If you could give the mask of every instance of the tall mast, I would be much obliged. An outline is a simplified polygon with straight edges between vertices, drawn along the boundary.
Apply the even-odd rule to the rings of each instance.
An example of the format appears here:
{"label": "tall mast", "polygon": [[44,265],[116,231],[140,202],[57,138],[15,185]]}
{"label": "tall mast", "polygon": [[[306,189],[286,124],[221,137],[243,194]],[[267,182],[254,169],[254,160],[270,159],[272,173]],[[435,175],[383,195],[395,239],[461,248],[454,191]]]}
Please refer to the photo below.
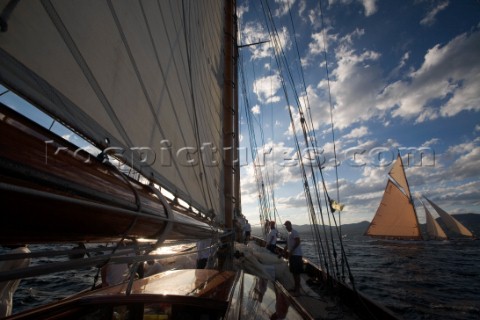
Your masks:
{"label": "tall mast", "polygon": [[238,216],[241,212],[241,204],[240,181],[240,166],[239,143],[239,137],[240,133],[239,124],[239,114],[238,91],[238,58],[239,54],[238,47],[238,41],[237,37],[238,33],[238,24],[236,12],[234,5],[234,26],[235,30],[234,37],[234,85],[234,142],[234,191],[235,189],[234,198],[234,205],[235,203],[234,213]]}
{"label": "tall mast", "polygon": [[233,230],[233,217],[235,190],[234,180],[235,172],[234,162],[236,153],[235,150],[235,137],[238,131],[237,127],[234,123],[236,122],[238,112],[236,111],[237,105],[234,100],[235,96],[235,61],[236,57],[235,44],[236,37],[235,20],[235,0],[225,0],[224,53],[225,53],[224,60],[223,119],[223,132],[224,162],[224,190],[225,226],[227,230]]}
{"label": "tall mast", "polygon": [[[224,167],[223,182],[223,190],[225,213],[225,228],[227,232],[233,232],[233,217],[235,190],[234,180],[235,174],[234,159],[235,161],[235,143],[236,127],[234,123],[237,113],[235,109],[236,104],[234,100],[235,96],[234,92],[235,88],[235,71],[236,67],[235,62],[235,42],[236,38],[235,33],[235,0],[226,0],[225,5],[224,48],[224,67],[223,102],[223,152],[224,156],[223,163]],[[231,267],[227,260],[219,261],[219,269],[230,269]],[[233,235],[227,239],[222,239],[230,247],[228,251],[233,252]],[[224,258],[231,256],[227,251]]]}

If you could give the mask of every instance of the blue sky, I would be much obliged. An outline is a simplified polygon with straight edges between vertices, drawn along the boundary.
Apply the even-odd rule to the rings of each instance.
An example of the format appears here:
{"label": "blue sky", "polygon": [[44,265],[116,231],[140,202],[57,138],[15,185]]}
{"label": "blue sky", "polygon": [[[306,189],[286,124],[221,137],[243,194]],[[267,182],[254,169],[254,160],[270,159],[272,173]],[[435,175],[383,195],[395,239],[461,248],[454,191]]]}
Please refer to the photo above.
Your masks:
{"label": "blue sky", "polygon": [[[426,195],[450,213],[480,213],[480,89],[480,2],[472,0],[449,1],[419,0],[410,1],[338,0],[322,1],[324,24],[322,28],[319,1],[277,0],[268,3],[302,108],[309,106],[318,144],[326,159],[331,159],[333,149],[330,116],[332,110],[338,165],[339,199],[346,206],[342,216],[342,224],[372,219],[384,191],[390,166],[399,149],[406,162],[408,151],[424,155],[423,161],[413,157],[406,165],[406,172],[412,192]],[[245,107],[254,121],[258,150],[267,150],[261,170],[265,180],[270,180],[275,196],[276,207],[283,221],[289,218],[295,224],[307,224],[308,220],[298,161],[282,165],[286,154],[291,155],[294,141],[288,111],[291,106],[299,138],[298,108],[292,98],[285,100],[271,42],[241,49],[249,105],[242,104],[241,145],[246,148],[242,153],[242,212],[254,225],[259,223],[258,194],[249,147],[250,135],[246,122]],[[255,43],[269,38],[261,1],[239,1],[241,44]],[[337,198],[336,177],[332,162],[326,162],[324,171],[331,197]],[[416,201],[420,223],[425,221],[423,210]],[[299,70],[302,65],[306,90]]]}

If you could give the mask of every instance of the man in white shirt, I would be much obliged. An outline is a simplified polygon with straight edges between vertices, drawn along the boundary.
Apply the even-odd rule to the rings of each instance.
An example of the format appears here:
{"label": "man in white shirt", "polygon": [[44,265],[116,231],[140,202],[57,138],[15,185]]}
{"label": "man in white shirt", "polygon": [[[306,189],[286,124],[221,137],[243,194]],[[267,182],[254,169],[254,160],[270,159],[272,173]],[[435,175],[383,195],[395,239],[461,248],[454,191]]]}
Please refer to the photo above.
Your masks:
{"label": "man in white shirt", "polygon": [[295,285],[292,294],[294,296],[300,296],[300,275],[303,271],[303,254],[302,249],[300,243],[300,237],[298,232],[292,228],[291,222],[287,220],[284,224],[288,232],[287,246],[284,248],[285,255],[289,260],[289,271],[293,274],[294,280]]}
{"label": "man in white shirt", "polygon": [[270,221],[270,231],[268,235],[267,234],[266,244],[266,248],[273,253],[275,253],[276,247],[277,236],[278,236],[277,230],[275,227],[275,221]]}
{"label": "man in white shirt", "polygon": [[251,232],[251,226],[248,221],[247,219],[244,227],[245,235],[245,241],[246,245],[250,240]]}

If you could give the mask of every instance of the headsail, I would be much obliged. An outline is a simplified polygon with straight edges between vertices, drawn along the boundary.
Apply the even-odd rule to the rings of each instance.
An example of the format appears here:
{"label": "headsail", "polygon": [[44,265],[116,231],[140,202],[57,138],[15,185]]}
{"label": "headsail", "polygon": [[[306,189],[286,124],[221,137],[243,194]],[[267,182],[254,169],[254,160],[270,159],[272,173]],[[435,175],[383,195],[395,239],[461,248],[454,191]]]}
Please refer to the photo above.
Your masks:
{"label": "headsail", "polygon": [[413,203],[405,174],[401,157],[398,155],[397,159],[390,172],[390,179],[387,183],[382,200],[372,221],[365,234],[373,237],[402,239],[421,240],[422,238],[416,213]]}
{"label": "headsail", "polygon": [[472,237],[473,238],[474,236],[466,227],[453,217],[442,209],[432,201],[428,198],[424,197],[429,203],[437,212],[447,227],[448,229],[457,234],[468,237]]}
{"label": "headsail", "polygon": [[426,217],[427,233],[430,239],[437,240],[443,240],[448,239],[448,238],[444,231],[433,217],[430,212],[424,204],[423,205],[425,211]]}

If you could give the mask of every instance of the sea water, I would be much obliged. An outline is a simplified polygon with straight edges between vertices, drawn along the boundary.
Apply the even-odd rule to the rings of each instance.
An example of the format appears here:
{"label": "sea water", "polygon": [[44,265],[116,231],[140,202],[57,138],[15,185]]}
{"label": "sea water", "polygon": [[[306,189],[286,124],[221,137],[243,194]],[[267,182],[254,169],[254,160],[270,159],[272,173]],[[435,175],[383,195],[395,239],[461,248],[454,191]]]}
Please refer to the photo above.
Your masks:
{"label": "sea water", "polygon": [[[344,244],[348,262],[357,289],[374,300],[386,306],[396,314],[405,319],[480,319],[480,241],[399,241],[373,240],[362,237],[353,239],[345,239]],[[318,255],[309,238],[303,240],[304,255],[319,264]]]}
{"label": "sea water", "polygon": [[[344,239],[344,245],[348,261],[357,289],[379,303],[384,304],[403,319],[480,319],[480,241],[419,241],[409,242],[373,240],[361,237],[356,239]],[[92,267],[22,280],[14,298],[14,313],[66,297],[92,286],[98,269]],[[321,265],[311,239],[303,235],[302,244],[305,256],[314,262]],[[51,258],[33,260],[32,265],[49,263],[55,260]],[[32,251],[36,249],[45,249],[32,247]]]}

